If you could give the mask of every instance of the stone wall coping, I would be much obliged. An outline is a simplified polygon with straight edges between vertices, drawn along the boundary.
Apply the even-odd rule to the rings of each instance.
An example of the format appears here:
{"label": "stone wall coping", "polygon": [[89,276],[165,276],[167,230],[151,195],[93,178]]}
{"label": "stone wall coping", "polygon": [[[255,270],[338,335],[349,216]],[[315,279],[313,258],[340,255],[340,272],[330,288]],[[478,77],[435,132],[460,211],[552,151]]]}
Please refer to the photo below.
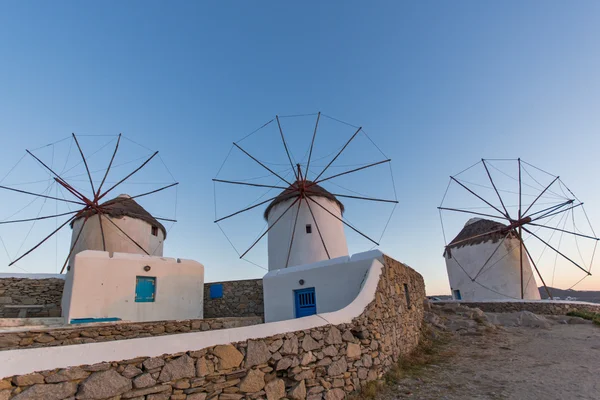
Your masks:
{"label": "stone wall coping", "polygon": [[246,327],[171,335],[107,342],[44,348],[35,348],[20,350],[9,350],[0,352],[0,379],[9,376],[26,374],[36,371],[70,367],[85,364],[91,365],[103,362],[157,356],[204,349],[208,347],[256,339],[329,325],[351,323],[354,318],[358,317],[375,298],[380,277],[384,266],[377,258],[373,259],[362,289],[352,303],[340,310],[297,319],[267,323]]}
{"label": "stone wall coping", "polygon": [[580,305],[593,306],[600,307],[599,303],[577,301],[559,300],[532,300],[510,299],[492,299],[488,300],[471,301],[457,300],[442,300],[432,301],[432,304],[444,304],[449,303],[466,304],[473,303],[471,304],[484,303],[512,303],[535,304],[566,304],[575,306]]}
{"label": "stone wall coping", "polygon": [[[141,326],[154,324],[159,325],[169,323],[178,323],[188,321],[203,321],[207,322],[218,321],[240,321],[257,319],[260,316],[251,316],[247,317],[228,317],[216,318],[194,319],[172,320],[142,321],[144,322],[122,321],[116,321],[98,322],[75,324],[56,324],[57,321],[63,318],[18,318],[0,319],[0,334],[10,331],[11,333],[16,332],[26,332],[35,329],[35,331],[72,330],[89,328],[106,327],[118,325],[133,325]],[[32,324],[34,328],[30,325],[18,325],[22,321]],[[2,328],[13,328],[11,329],[4,329]],[[35,323],[39,321],[39,325]],[[46,325],[48,323],[53,325]]]}
{"label": "stone wall coping", "polygon": [[66,275],[61,274],[39,273],[0,273],[0,279],[8,279],[12,278],[21,279],[58,279],[65,280]]}

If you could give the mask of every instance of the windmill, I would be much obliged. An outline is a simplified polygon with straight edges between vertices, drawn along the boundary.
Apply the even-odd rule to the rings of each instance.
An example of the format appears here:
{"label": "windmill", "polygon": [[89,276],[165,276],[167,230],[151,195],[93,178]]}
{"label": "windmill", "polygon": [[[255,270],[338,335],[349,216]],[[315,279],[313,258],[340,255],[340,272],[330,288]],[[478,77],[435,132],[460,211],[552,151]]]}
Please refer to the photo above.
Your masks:
{"label": "windmill", "polygon": [[[438,208],[445,242],[444,256],[454,299],[473,300],[507,298],[535,300],[541,298],[535,281],[537,276],[549,299],[553,297],[547,282],[554,286],[555,278],[568,282],[571,288],[590,276],[598,240],[582,203],[564,183],[560,178],[521,159],[483,159],[468,168],[451,177],[441,203]],[[448,242],[445,235],[448,230],[459,233]]]}
{"label": "windmill", "polygon": [[[14,225],[32,224],[15,257],[11,257],[6,245],[5,250],[12,266],[50,242],[67,226],[72,227],[71,244],[60,271],[62,273],[78,252],[88,249],[115,252],[127,252],[151,255],[162,255],[162,245],[168,231],[160,221],[175,223],[175,219],[153,216],[138,203],[139,199],[176,187],[178,183],[168,171],[170,182],[157,188],[156,182],[134,182],[134,177],[149,176],[144,173],[154,161],[155,167],[167,169],[157,151],[147,153],[149,149],[122,135],[73,135],[34,150],[27,150],[23,156],[1,181],[14,177],[14,183],[1,183],[3,211],[8,209],[11,204],[21,208],[0,221],[2,228],[11,227],[8,232],[12,235]],[[19,251],[35,229],[45,228],[51,230],[26,251]],[[100,138],[105,141],[107,136],[111,139],[86,157],[81,144],[83,138],[90,147]],[[133,148],[142,149],[145,155],[136,159],[126,156]],[[41,215],[49,200],[55,204],[52,214]],[[134,192],[134,184],[145,185],[154,189],[138,193]],[[23,215],[32,209],[36,202],[43,203],[36,215]],[[114,181],[108,176],[111,172],[123,170],[129,168]],[[71,153],[78,153],[79,160],[69,167]],[[117,193],[124,188],[131,190],[132,195]],[[84,188],[77,186],[84,178],[89,186]],[[2,242],[13,239],[4,231]],[[102,166],[93,170],[91,161]],[[99,155],[105,155],[105,160],[98,160]],[[134,163],[138,164],[133,168],[128,165]],[[38,164],[27,166],[27,162]],[[64,164],[57,154],[64,158]],[[37,186],[39,190],[29,189]]]}
{"label": "windmill", "polygon": [[[272,270],[301,265],[348,255],[348,247],[344,230],[348,229],[365,243],[378,246],[394,211],[397,201],[390,164],[391,160],[374,143],[362,128],[320,113],[286,116],[277,116],[233,144],[231,149],[213,181],[215,185],[215,221],[241,259],[262,267],[246,257],[267,235],[268,249],[268,269]],[[377,240],[349,221],[346,215],[351,206],[344,206],[341,200],[387,205],[391,207],[387,220],[381,221],[384,226]],[[245,206],[232,207],[227,213],[217,214],[218,193],[224,186],[266,191],[248,205],[248,194],[220,197],[225,199],[238,198],[244,200]],[[265,219],[265,226],[252,241],[243,235],[242,225],[246,229],[251,225]],[[261,176],[244,179],[239,178],[223,179],[222,175],[228,168],[231,175],[247,172],[253,165]],[[233,222],[228,235],[221,224],[243,216],[252,211],[259,211],[263,217],[256,215],[243,221]],[[359,173],[374,174],[372,184],[368,182],[361,192],[354,190],[362,181],[353,177]],[[270,129],[271,135],[266,134],[253,143],[247,140]],[[245,247],[240,251],[234,243],[236,237]],[[381,196],[365,194],[369,189],[377,191]],[[247,169],[238,166],[244,161],[251,162]],[[237,162],[230,160],[234,153],[241,157]],[[346,183],[354,188],[343,186],[342,178],[350,178]],[[305,154],[297,160],[293,154]],[[296,125],[289,122],[303,120]],[[372,214],[382,214],[376,209]],[[382,167],[389,166],[389,173]],[[322,132],[331,133],[325,137]],[[388,184],[380,184],[385,179]]]}

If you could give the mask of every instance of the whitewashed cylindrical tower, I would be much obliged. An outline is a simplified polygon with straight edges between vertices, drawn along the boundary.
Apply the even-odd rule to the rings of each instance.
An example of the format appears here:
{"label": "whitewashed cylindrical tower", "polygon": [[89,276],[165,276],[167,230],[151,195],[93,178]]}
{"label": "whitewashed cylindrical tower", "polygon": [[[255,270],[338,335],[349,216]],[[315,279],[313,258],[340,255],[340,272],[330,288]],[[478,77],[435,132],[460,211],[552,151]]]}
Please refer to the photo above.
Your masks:
{"label": "whitewashed cylindrical tower", "polygon": [[[444,254],[452,295],[455,300],[478,301],[497,299],[521,299],[521,278],[520,241],[511,233],[505,238],[506,232],[485,233],[500,230],[507,227],[499,222],[476,218],[471,218],[461,231],[446,248]],[[525,248],[523,250],[523,298],[527,300],[540,300],[540,295]]]}
{"label": "whitewashed cylindrical tower", "polygon": [[[348,255],[348,248],[341,219],[344,211],[344,206],[336,197],[321,187],[309,181],[297,182],[284,191],[271,202],[265,211],[264,215],[270,229],[268,233],[268,266],[270,271],[299,265],[309,264],[315,262]],[[299,207],[295,204],[285,213],[289,206],[299,198],[299,186],[304,187],[301,191],[309,199],[303,198]],[[335,218],[331,213],[340,219]]]}
{"label": "whitewashed cylindrical tower", "polygon": [[[72,265],[76,254],[85,250],[104,250],[103,237],[107,252],[115,252],[141,254],[149,254],[155,256],[163,256],[163,244],[166,237],[165,227],[128,195],[123,194],[100,205],[104,212],[102,216],[102,227],[97,213],[92,210],[80,214],[71,224],[72,231],[71,249],[83,225],[83,230],[75,246],[68,265]],[[87,217],[86,224],[82,224]]]}

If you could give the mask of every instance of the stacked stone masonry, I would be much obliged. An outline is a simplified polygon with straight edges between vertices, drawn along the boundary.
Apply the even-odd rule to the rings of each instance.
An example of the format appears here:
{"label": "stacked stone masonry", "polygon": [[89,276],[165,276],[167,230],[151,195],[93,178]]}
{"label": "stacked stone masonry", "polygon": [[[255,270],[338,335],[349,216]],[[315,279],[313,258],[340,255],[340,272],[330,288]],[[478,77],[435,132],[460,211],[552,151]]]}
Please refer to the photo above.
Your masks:
{"label": "stacked stone masonry", "polygon": [[[525,301],[521,302],[511,302],[460,302],[460,304],[473,308],[478,308],[485,312],[504,313],[524,311],[529,311],[535,314],[548,315],[564,315],[569,312],[574,311],[586,311],[600,313],[600,304],[594,305],[588,303],[566,302],[529,302]],[[437,301],[432,304],[442,304],[459,303],[457,302],[451,302]]]}
{"label": "stacked stone masonry", "polygon": [[59,346],[140,338],[173,334],[234,328],[259,324],[263,322],[262,317],[224,318],[185,320],[175,320],[132,323],[103,323],[79,327],[75,326],[64,328],[52,328],[14,332],[0,333],[0,350],[5,350],[23,348]]}
{"label": "stacked stone masonry", "polygon": [[[254,279],[252,280],[244,280],[206,283],[204,289],[204,318],[230,317],[259,316],[264,315],[263,292],[262,279]],[[222,285],[222,298],[210,299],[210,287],[213,285]]]}
{"label": "stacked stone masonry", "polygon": [[330,325],[263,338],[152,358],[142,358],[14,376],[0,381],[0,400],[69,399],[88,400],[128,399],[143,400],[233,400],[265,398],[269,400],[281,399],[340,400],[366,383],[379,378],[396,363],[401,356],[410,352],[418,345],[422,320],[425,291],[423,279],[418,273],[398,262],[386,257],[374,299],[360,315],[347,324]]}
{"label": "stacked stone masonry", "polygon": [[27,313],[27,317],[61,317],[61,301],[64,284],[64,280],[55,278],[47,279],[7,278],[2,278],[0,281],[0,318],[16,318],[21,309],[9,306],[22,305],[32,306],[37,305],[41,307],[35,308],[29,307]]}
{"label": "stacked stone masonry", "polygon": [[[61,317],[61,302],[64,285],[64,280],[55,278],[45,279],[0,278],[0,318],[17,318],[21,309],[13,307],[3,307],[7,305],[11,306],[18,305],[39,305],[39,308],[28,308],[26,316],[31,318],[46,317]],[[264,315],[262,279],[253,279],[251,280],[244,280],[208,283],[204,284],[204,318],[210,318],[258,316]],[[210,285],[221,284],[223,288],[223,298],[210,299]]]}

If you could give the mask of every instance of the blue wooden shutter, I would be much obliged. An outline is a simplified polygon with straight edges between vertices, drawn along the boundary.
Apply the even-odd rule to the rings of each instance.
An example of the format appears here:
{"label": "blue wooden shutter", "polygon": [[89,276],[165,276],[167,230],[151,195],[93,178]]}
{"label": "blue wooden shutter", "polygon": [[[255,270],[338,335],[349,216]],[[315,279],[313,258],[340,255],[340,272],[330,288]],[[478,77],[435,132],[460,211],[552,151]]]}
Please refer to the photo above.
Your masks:
{"label": "blue wooden shutter", "polygon": [[210,299],[215,299],[224,297],[223,296],[223,284],[212,284],[209,289],[210,295]]}
{"label": "blue wooden shutter", "polygon": [[294,291],[295,303],[295,314],[296,318],[312,315],[316,314],[316,302],[315,287],[297,290]]}
{"label": "blue wooden shutter", "polygon": [[136,276],[135,302],[155,302],[155,296],[156,278],[152,277]]}

